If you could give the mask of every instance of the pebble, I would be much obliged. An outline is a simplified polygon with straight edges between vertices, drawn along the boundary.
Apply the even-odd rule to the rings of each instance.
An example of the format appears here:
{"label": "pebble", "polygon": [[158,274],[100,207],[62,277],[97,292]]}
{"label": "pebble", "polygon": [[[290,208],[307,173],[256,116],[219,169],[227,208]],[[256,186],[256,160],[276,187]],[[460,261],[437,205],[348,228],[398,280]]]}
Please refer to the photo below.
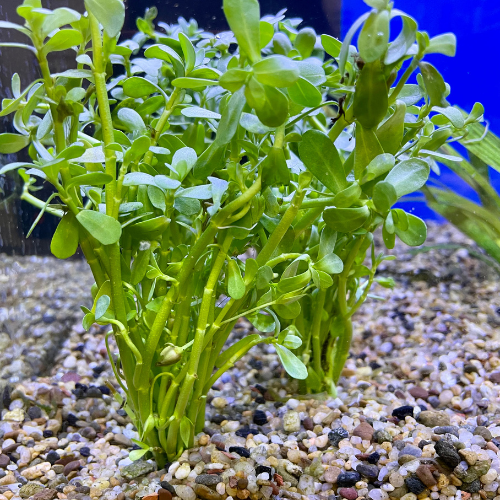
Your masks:
{"label": "pebble", "polygon": [[328,434],[328,438],[330,442],[333,446],[337,447],[341,440],[345,439],[349,437],[349,432],[345,429],[341,427],[339,427],[334,429]]}
{"label": "pebble", "polygon": [[289,411],[284,414],[283,420],[283,427],[285,431],[290,433],[299,431],[301,426],[301,422],[300,417],[298,412],[294,411]]}
{"label": "pebble", "polygon": [[351,471],[347,471],[345,472],[341,472],[338,477],[337,480],[337,485],[340,487],[347,487],[354,486],[357,482],[361,480],[361,476],[359,472]]}
{"label": "pebble", "polygon": [[358,497],[358,493],[355,488],[339,488],[338,492],[340,496],[348,500],[354,500]]}
{"label": "pebble", "polygon": [[457,451],[455,447],[449,442],[441,438],[435,445],[435,449],[441,459],[452,468],[456,467],[461,461],[460,456]]}
{"label": "pebble", "polygon": [[450,425],[450,419],[449,415],[441,411],[437,411],[428,410],[420,412],[418,418],[419,422],[427,427],[448,426]]}
{"label": "pebble", "polygon": [[357,436],[364,440],[370,441],[371,440],[374,433],[374,430],[372,426],[366,422],[361,422],[353,431],[353,436]]}

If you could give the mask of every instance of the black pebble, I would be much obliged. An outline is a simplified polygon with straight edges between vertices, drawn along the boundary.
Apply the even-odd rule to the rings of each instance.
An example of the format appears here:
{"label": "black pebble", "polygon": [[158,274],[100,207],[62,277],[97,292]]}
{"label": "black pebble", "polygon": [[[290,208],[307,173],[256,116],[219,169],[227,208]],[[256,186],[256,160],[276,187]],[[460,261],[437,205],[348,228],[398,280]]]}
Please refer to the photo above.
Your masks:
{"label": "black pebble", "polygon": [[372,370],[377,370],[375,369],[382,368],[380,367],[383,366],[378,363],[374,361],[371,361],[369,364],[370,368],[372,368]]}
{"label": "black pebble", "polygon": [[233,446],[229,447],[229,453],[235,453],[241,456],[241,457],[248,458],[250,457],[250,453],[249,450],[243,447],[236,446]]}
{"label": "black pebble", "polygon": [[126,417],[127,416],[127,412],[123,409],[118,409],[116,413],[120,416],[122,417]]}
{"label": "black pebble", "polygon": [[374,452],[368,457],[367,462],[371,464],[375,464],[379,461],[380,457],[380,455],[378,452]]}
{"label": "black pebble", "polygon": [[80,388],[75,388],[72,392],[75,396],[78,399],[82,399],[86,397],[86,393]]}
{"label": "black pebble", "polygon": [[342,472],[338,477],[337,482],[337,486],[340,487],[350,487],[355,485],[355,483],[361,480],[361,475],[357,472],[351,471],[347,471],[349,472]]}
{"label": "black pebble", "polygon": [[459,464],[461,460],[460,456],[455,448],[452,443],[444,439],[442,439],[435,443],[435,449],[440,458],[451,467],[454,468]]}
{"label": "black pebble", "polygon": [[405,479],[405,481],[406,485],[411,493],[418,495],[423,492],[426,488],[426,487],[422,482],[421,480],[416,477],[409,477]]}
{"label": "black pebble", "polygon": [[219,425],[225,420],[227,420],[227,418],[225,416],[218,414],[215,415],[211,417],[211,419],[212,422]]}
{"label": "black pebble", "polygon": [[43,431],[43,436],[44,438],[48,438],[53,437],[54,434],[52,430],[47,429]]}
{"label": "black pebble", "polygon": [[340,441],[348,437],[349,437],[349,435],[348,431],[341,427],[340,427],[333,429],[328,435],[330,442],[333,446],[337,447]]}
{"label": "black pebble", "polygon": [[423,449],[423,447],[429,444],[432,444],[432,442],[430,441],[421,440],[418,444],[418,447],[421,449]]}
{"label": "black pebble", "polygon": [[88,447],[82,447],[79,451],[81,456],[85,457],[89,457],[90,455],[90,448]]}
{"label": "black pebble", "polygon": [[413,416],[413,407],[408,405],[406,405],[397,408],[393,410],[392,415],[400,420],[404,420],[406,416]]}
{"label": "black pebble", "polygon": [[60,455],[58,453],[53,450],[52,450],[47,454],[46,459],[51,465],[54,465],[55,462],[60,459]]}
{"label": "black pebble", "polygon": [[66,418],[67,423],[72,426],[74,426],[78,420],[76,416],[74,415],[75,414],[69,413]]}
{"label": "black pebble", "polygon": [[259,434],[259,433],[258,429],[254,428],[247,427],[243,427],[235,431],[235,434],[240,437],[247,438],[249,434],[255,434],[253,435]]}
{"label": "black pebble", "polygon": [[173,486],[167,481],[161,481],[160,484],[161,488],[162,488],[168,491],[173,495],[176,495],[176,492]]}
{"label": "black pebble", "polygon": [[268,473],[269,475],[269,479],[271,479],[271,475],[272,471],[271,467],[269,467],[260,465],[256,467],[256,475],[258,475],[264,473]]}
{"label": "black pebble", "polygon": [[42,416],[42,414],[41,409],[37,406],[32,406],[28,409],[27,413],[30,419],[32,420],[43,417]]}
{"label": "black pebble", "polygon": [[375,479],[378,477],[379,471],[378,467],[375,465],[357,464],[359,465],[356,467],[357,473],[358,471],[361,475],[366,477],[370,479]]}
{"label": "black pebble", "polygon": [[258,404],[265,404],[266,402],[265,398],[264,397],[259,395],[255,398],[255,402]]}
{"label": "black pebble", "polygon": [[263,366],[262,361],[252,358],[249,362],[248,364],[253,368],[257,370],[262,370],[263,368]]}
{"label": "black pebble", "polygon": [[104,365],[100,365],[96,367],[95,367],[92,369],[94,373],[94,377],[98,377],[106,368],[106,365],[102,364]]}
{"label": "black pebble", "polygon": [[104,385],[102,385],[98,387],[101,393],[105,395],[110,395],[111,393],[110,389],[106,386]]}
{"label": "black pebble", "polygon": [[88,388],[86,395],[86,397],[91,398],[102,398],[102,394],[101,390],[98,387],[92,386]]}
{"label": "black pebble", "polygon": [[259,410],[255,410],[254,414],[253,419],[254,424],[261,426],[267,424],[267,417],[264,411]]}

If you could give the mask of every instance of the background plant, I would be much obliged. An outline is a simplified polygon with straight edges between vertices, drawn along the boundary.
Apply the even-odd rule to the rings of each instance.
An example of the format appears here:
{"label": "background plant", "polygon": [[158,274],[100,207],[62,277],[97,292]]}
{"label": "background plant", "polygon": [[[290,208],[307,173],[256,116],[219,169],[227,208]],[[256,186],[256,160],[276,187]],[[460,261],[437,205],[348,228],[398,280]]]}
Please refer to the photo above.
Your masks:
{"label": "background plant", "polygon": [[[474,123],[469,129],[467,135],[460,134],[452,139],[465,148],[466,155],[462,155],[457,147],[452,142],[444,143],[440,150],[445,154],[455,156],[455,162],[445,158],[441,161],[471,187],[475,192],[480,203],[475,202],[461,195],[439,182],[429,182],[424,191],[428,205],[434,210],[452,223],[467,236],[476,242],[495,261],[491,264],[499,271],[500,257],[500,198],[491,181],[489,167],[500,172],[500,139],[480,123]],[[435,171],[439,175],[439,168]]]}
{"label": "background plant", "polygon": [[[288,374],[304,381],[304,390],[334,392],[352,340],[351,317],[366,298],[373,283],[391,284],[375,276],[377,265],[386,257],[373,253],[373,231],[382,226],[386,247],[393,248],[396,236],[408,245],[421,245],[427,232],[423,220],[392,206],[403,196],[424,186],[441,134],[449,136],[479,118],[476,108],[461,122],[446,100],[449,90],[437,69],[421,60],[427,52],[454,53],[454,37],[448,33],[431,39],[417,29],[415,20],[381,0],[366,1],[373,9],[356,22],[343,43],[326,35],[318,37],[312,28],[299,28],[299,20],[286,19],[283,12],[261,18],[257,0],[224,0],[224,12],[232,31],[215,35],[201,31],[195,21],[154,27],[154,9],[136,22],[140,32],[131,39],[117,43],[124,16],[124,4],[119,0],[108,0],[105,10],[97,0],[86,0],[86,16],[66,8],[45,10],[39,0],[26,0],[18,9],[25,26],[2,22],[0,27],[18,29],[32,42],[21,46],[36,53],[43,77],[23,88],[17,75],[12,76],[13,99],[3,99],[2,115],[14,113],[15,134],[0,134],[0,152],[13,153],[27,147],[33,162],[4,165],[0,174],[17,169],[25,181],[23,198],[46,212],[61,217],[50,248],[58,258],[69,258],[80,246],[95,277],[92,309],[85,309],[84,325],[110,324],[120,353],[115,363],[109,351],[115,375],[126,396],[125,406],[141,434],[141,449],[133,452],[134,459],[152,450],[160,464],[178,455],[203,427],[206,394],[215,381],[256,343],[273,344]],[[73,49],[77,67],[55,74],[49,72],[48,53]],[[259,331],[223,349],[235,323],[245,315]],[[396,16],[404,22],[402,32],[389,44],[389,22]],[[46,201],[36,198],[36,190],[45,181],[56,189]],[[418,67],[418,85],[406,84]],[[358,52],[350,43],[359,28]],[[366,252],[371,251],[371,266],[364,265]],[[410,63],[399,78],[398,73],[406,59]]]}

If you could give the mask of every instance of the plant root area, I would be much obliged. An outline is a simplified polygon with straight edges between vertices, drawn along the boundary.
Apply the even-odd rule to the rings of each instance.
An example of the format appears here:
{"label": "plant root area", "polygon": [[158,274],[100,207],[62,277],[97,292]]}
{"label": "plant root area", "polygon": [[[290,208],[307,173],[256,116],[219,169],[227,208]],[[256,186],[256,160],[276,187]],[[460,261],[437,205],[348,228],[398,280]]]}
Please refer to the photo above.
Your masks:
{"label": "plant root area", "polygon": [[[209,394],[204,432],[196,436],[194,447],[159,471],[151,458],[133,462],[127,457],[139,436],[129,419],[109,392],[106,381],[115,384],[107,357],[103,329],[96,327],[84,332],[78,306],[83,304],[92,279],[81,261],[61,262],[46,257],[0,257],[0,500],[39,499],[166,500],[283,499],[300,500],[392,500],[500,500],[500,279],[495,269],[475,256],[479,250],[451,227],[431,225],[426,245],[438,248],[414,254],[399,246],[393,252],[399,259],[385,263],[380,274],[394,277],[396,285],[393,291],[378,287],[355,317],[355,337],[335,399],[322,395],[297,395],[298,383],[287,378],[271,345],[255,349],[219,380]],[[233,331],[233,341],[251,333],[251,325],[243,319]]]}

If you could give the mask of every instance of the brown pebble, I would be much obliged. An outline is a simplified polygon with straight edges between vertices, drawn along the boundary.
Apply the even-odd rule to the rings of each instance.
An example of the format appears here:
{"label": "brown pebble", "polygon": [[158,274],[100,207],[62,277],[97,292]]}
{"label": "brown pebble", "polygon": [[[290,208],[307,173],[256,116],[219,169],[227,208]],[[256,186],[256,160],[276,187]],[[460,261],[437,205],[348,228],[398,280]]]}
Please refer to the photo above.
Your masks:
{"label": "brown pebble", "polygon": [[486,448],[496,453],[498,453],[500,450],[492,441],[486,443]]}
{"label": "brown pebble", "polygon": [[125,494],[122,492],[121,492],[117,495],[116,500],[125,500]]}
{"label": "brown pebble", "polygon": [[237,498],[241,500],[246,500],[250,495],[250,494],[249,490],[245,489],[243,490],[237,490],[236,495]]}
{"label": "brown pebble", "polygon": [[431,487],[436,485],[437,483],[436,479],[435,479],[429,466],[425,465],[421,465],[417,468],[416,473],[417,477],[419,478],[424,485],[430,488]]}
{"label": "brown pebble", "polygon": [[221,500],[224,498],[220,494],[206,486],[201,484],[195,484],[193,488],[197,496],[205,500]]}
{"label": "brown pebble", "polygon": [[274,481],[276,482],[278,486],[283,486],[284,482],[283,477],[280,475],[276,473],[275,473],[273,477]]}
{"label": "brown pebble", "polygon": [[75,460],[75,456],[73,455],[68,455],[58,459],[55,463],[55,464],[64,466],[71,462]]}
{"label": "brown pebble", "polygon": [[9,456],[4,454],[0,454],[0,467],[4,468],[8,465],[10,464],[10,458]]}
{"label": "brown pebble", "polygon": [[[158,499],[161,500],[172,500],[172,495],[169,491],[162,488],[161,487],[158,491]],[[116,499],[118,500],[118,498]]]}
{"label": "brown pebble", "polygon": [[6,439],[11,439],[16,440],[20,433],[20,431],[18,430],[13,430],[15,431],[10,431],[4,434],[3,438]]}
{"label": "brown pebble", "polygon": [[494,372],[490,374],[489,380],[494,383],[496,384],[500,384],[500,372]]}
{"label": "brown pebble", "polygon": [[146,495],[143,498],[143,500],[156,500],[158,497],[159,496],[158,493],[154,493]]}
{"label": "brown pebble", "polygon": [[303,421],[302,423],[305,429],[311,431],[312,431],[314,427],[314,423],[312,419],[310,417],[306,417]]}
{"label": "brown pebble", "polygon": [[273,482],[270,482],[270,486],[272,487],[272,494],[275,495],[279,495],[280,491],[279,487]]}
{"label": "brown pebble", "polygon": [[210,469],[206,471],[206,473],[211,474],[220,474],[224,472],[224,469]]}
{"label": "brown pebble", "polygon": [[235,489],[237,487],[238,483],[238,478],[235,476],[231,476],[229,479],[229,487]]}
{"label": "brown pebble", "polygon": [[52,500],[57,497],[57,490],[50,488],[46,488],[44,489],[39,491],[29,498],[33,500]]}
{"label": "brown pebble", "polygon": [[80,461],[79,460],[75,460],[68,463],[64,466],[64,470],[63,472],[65,476],[67,476],[72,472],[79,470],[81,467]]}
{"label": "brown pebble", "polygon": [[237,485],[238,489],[242,490],[247,488],[248,484],[248,479],[244,478],[242,478],[238,480]]}
{"label": "brown pebble", "polygon": [[353,431],[353,436],[357,436],[364,440],[370,441],[372,438],[374,431],[373,427],[369,424],[366,422],[361,422]]}
{"label": "brown pebble", "polygon": [[421,387],[417,386],[416,386],[409,389],[409,393],[416,399],[420,398],[426,400],[429,396],[429,392],[425,389]]}

